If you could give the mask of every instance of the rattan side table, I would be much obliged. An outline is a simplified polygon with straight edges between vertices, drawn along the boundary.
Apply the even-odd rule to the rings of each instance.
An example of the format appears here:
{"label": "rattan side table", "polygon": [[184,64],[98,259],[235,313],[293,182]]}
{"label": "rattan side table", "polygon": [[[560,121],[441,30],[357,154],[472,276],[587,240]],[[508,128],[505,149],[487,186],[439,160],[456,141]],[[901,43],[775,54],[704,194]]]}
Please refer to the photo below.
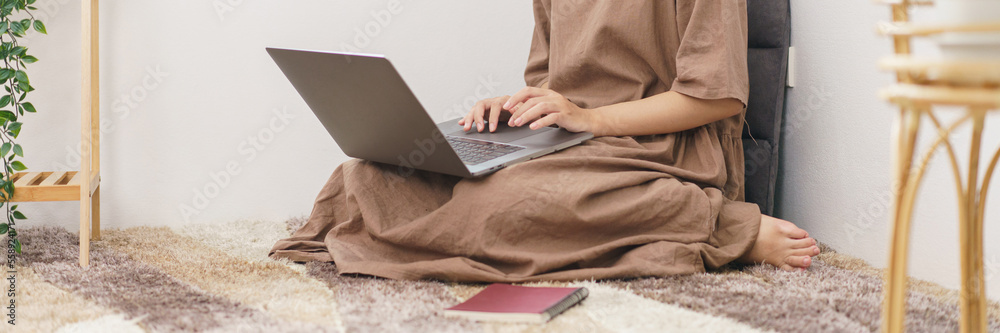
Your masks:
{"label": "rattan side table", "polygon": [[[961,312],[960,327],[962,332],[987,332],[987,308],[983,264],[983,218],[990,181],[1000,157],[1000,150],[994,152],[988,163],[984,173],[980,174],[982,139],[986,114],[1000,108],[1000,55],[991,60],[951,60],[925,59],[911,54],[911,39],[955,32],[985,32],[1000,31],[1000,22],[956,25],[929,25],[908,22],[910,6],[932,4],[928,0],[879,0],[892,7],[892,22],[879,24],[879,32],[892,38],[895,54],[880,60],[880,68],[897,73],[897,83],[881,90],[879,95],[899,107],[893,140],[895,158],[893,171],[897,186],[894,197],[893,220],[882,322],[883,332],[900,332],[904,331],[905,297],[907,282],[907,256],[911,223],[915,199],[928,164],[938,148],[943,147],[951,167],[958,196],[958,219],[960,231],[961,292],[960,305]],[[971,124],[970,148],[968,164],[963,170],[958,160],[958,153],[952,145],[952,133],[956,127],[967,123]],[[929,120],[937,134],[929,148],[918,155],[917,138],[923,120]],[[957,106],[964,113],[953,122],[942,124],[935,112],[959,112],[935,110],[935,106]]]}

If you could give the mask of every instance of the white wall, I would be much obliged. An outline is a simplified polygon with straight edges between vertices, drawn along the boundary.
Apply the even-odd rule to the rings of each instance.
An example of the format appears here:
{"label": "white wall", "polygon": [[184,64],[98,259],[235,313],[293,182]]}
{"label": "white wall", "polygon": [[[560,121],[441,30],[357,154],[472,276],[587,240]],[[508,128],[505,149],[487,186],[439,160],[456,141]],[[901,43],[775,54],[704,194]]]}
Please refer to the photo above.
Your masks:
{"label": "white wall", "polygon": [[[781,179],[779,185],[778,215],[797,223],[809,231],[811,235],[841,251],[860,257],[877,266],[884,267],[887,261],[892,193],[890,132],[897,109],[877,97],[877,90],[892,83],[895,76],[877,69],[877,59],[892,52],[890,40],[875,33],[875,23],[891,19],[889,9],[866,0],[853,0],[845,3],[825,1],[792,1],[792,44],[797,50],[797,86],[789,91],[782,146]],[[910,252],[910,274],[953,288],[959,288],[959,259],[956,199],[949,166],[942,151],[929,170],[917,203]],[[1000,298],[1000,245],[992,241],[1000,238],[997,211],[1000,196],[995,189],[987,202],[985,249],[987,285],[991,299]],[[1000,140],[1000,118],[992,116],[987,121],[984,149],[991,155]],[[957,131],[956,150],[960,152],[963,166],[968,160],[969,125]],[[932,43],[919,43],[916,52],[935,56],[938,52]],[[921,7],[913,14],[916,20],[932,19],[933,11]],[[922,137],[925,148],[930,137],[928,130]],[[952,118],[954,113],[943,112],[944,118]]]}
{"label": "white wall", "polygon": [[[389,1],[294,1],[103,1],[102,5],[103,225],[109,227],[223,222],[244,218],[279,219],[308,213],[318,190],[344,156],[263,50],[267,46],[383,53],[389,56],[434,118],[440,121],[457,115],[455,106],[475,100],[476,90],[493,89],[498,94],[512,93],[522,86],[521,72],[526,58],[532,24],[530,2],[474,1],[429,2],[398,0],[398,8]],[[876,98],[875,91],[893,80],[874,67],[878,57],[889,52],[888,41],[874,34],[874,23],[888,17],[888,11],[865,0],[842,2],[793,1],[793,44],[798,48],[798,86],[790,91],[784,144],[779,214],[800,224],[820,240],[881,266],[885,264],[889,199],[889,136],[892,108]],[[31,51],[42,60],[28,69],[37,90],[31,97],[40,112],[29,116],[21,138],[27,152],[26,163],[34,170],[77,168],[78,158],[74,152],[79,138],[79,4],[69,0],[40,1],[50,35],[28,40]],[[944,163],[933,167],[922,195],[914,232],[912,274],[957,288],[957,233],[953,195]],[[24,204],[31,225],[55,225],[77,229],[77,202]],[[986,244],[992,296],[1000,295],[1000,252],[995,244]],[[987,216],[987,239],[997,239],[996,214]],[[185,217],[180,208],[187,206],[198,213]]]}
{"label": "white wall", "polygon": [[[102,151],[103,225],[109,227],[221,222],[243,218],[285,218],[309,213],[316,194],[337,165],[347,160],[264,50],[268,46],[330,50],[351,50],[388,55],[435,119],[441,121],[458,114],[453,106],[474,103],[477,91],[508,95],[523,86],[522,72],[527,55],[533,21],[530,4],[489,1],[427,2],[404,0],[350,1],[102,1],[102,101],[104,126]],[[30,50],[42,60],[28,70],[38,90],[31,96],[40,113],[29,116],[21,138],[27,152],[26,162],[33,170],[78,168],[79,158],[74,152],[79,138],[79,37],[79,1],[47,0],[42,7],[50,35],[30,39]],[[52,224],[77,229],[77,202],[23,205],[31,224]],[[181,207],[190,207],[196,214],[186,217]]]}

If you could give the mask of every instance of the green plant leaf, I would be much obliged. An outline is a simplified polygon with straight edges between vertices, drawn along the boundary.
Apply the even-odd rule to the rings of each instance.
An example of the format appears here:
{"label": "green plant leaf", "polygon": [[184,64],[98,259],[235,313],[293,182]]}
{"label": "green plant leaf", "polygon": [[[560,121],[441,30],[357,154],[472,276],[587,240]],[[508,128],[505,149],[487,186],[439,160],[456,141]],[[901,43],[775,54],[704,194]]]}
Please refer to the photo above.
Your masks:
{"label": "green plant leaf", "polygon": [[35,20],[33,24],[34,29],[39,32],[45,34],[47,34],[45,26],[42,21],[36,20]]}
{"label": "green plant leaf", "polygon": [[25,31],[25,29],[20,23],[15,21],[16,22],[10,22],[10,32],[16,36],[22,35]]}
{"label": "green plant leaf", "polygon": [[14,72],[14,77],[20,82],[26,83],[30,83],[29,79],[28,78],[27,73],[22,70],[18,70]]}
{"label": "green plant leaf", "polygon": [[0,98],[0,107],[5,107],[11,103],[11,96],[9,95],[5,95],[1,97]]}
{"label": "green plant leaf", "polygon": [[[21,104],[21,105],[24,109],[24,111],[28,112],[35,113],[36,111],[35,107],[30,102],[26,102]],[[20,99],[23,100],[23,97]]]}
{"label": "green plant leaf", "polygon": [[19,219],[21,220],[26,219],[26,216],[22,213],[18,211],[14,211],[13,210],[12,215],[15,219]]}
{"label": "green plant leaf", "polygon": [[27,170],[27,167],[20,161],[14,161],[10,163],[11,168],[16,171],[22,171]]}
{"label": "green plant leaf", "polygon": [[7,110],[0,110],[0,122],[7,121],[16,121],[17,116],[12,112]]}
{"label": "green plant leaf", "polygon": [[15,72],[13,69],[3,68],[4,69],[0,69],[0,81],[4,81],[8,80],[13,77]]}
{"label": "green plant leaf", "polygon": [[38,61],[39,60],[35,57],[30,55],[25,55],[21,57],[21,60],[25,62],[26,63],[34,63]]}
{"label": "green plant leaf", "polygon": [[4,223],[2,224],[0,224],[0,234],[5,234],[8,232],[9,226],[8,224]]}
{"label": "green plant leaf", "polygon": [[12,49],[11,48],[10,54],[16,56],[23,56],[28,48],[21,46],[17,46]]}
{"label": "green plant leaf", "polygon": [[6,157],[12,148],[12,143],[7,142],[0,146],[0,157]]}
{"label": "green plant leaf", "polygon": [[13,151],[15,155],[23,157],[23,151],[21,145],[17,144],[14,144],[13,149]]}
{"label": "green plant leaf", "polygon": [[[22,253],[21,248],[21,244],[18,238],[14,240],[15,246],[15,251],[19,254],[21,254]],[[15,233],[16,235],[16,232]]]}
{"label": "green plant leaf", "polygon": [[8,126],[7,130],[9,134],[15,138],[19,135],[21,128],[22,123],[18,122],[11,122]]}

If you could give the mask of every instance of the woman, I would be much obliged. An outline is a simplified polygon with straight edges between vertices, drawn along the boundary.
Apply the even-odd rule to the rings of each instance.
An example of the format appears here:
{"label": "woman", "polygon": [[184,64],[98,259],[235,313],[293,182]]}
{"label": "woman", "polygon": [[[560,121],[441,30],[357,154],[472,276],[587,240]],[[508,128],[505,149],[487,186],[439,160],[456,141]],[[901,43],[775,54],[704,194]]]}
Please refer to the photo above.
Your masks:
{"label": "woman", "polygon": [[762,215],[756,205],[743,202],[742,120],[748,94],[746,0],[632,0],[628,1],[534,0],[535,28],[525,76],[527,87],[512,95],[482,100],[459,122],[466,130],[493,131],[502,118],[511,126],[559,126],[570,131],[592,131],[596,138],[576,147],[504,169],[484,178],[466,179],[426,172],[399,176],[392,167],[356,159],[339,166],[320,194],[307,224],[291,237],[274,245],[272,257],[335,262],[342,273],[359,273],[398,279],[424,279],[508,282],[654,276],[691,273],[719,267],[733,261],[769,264],[787,270],[806,269],[819,250],[805,231],[788,222]]}

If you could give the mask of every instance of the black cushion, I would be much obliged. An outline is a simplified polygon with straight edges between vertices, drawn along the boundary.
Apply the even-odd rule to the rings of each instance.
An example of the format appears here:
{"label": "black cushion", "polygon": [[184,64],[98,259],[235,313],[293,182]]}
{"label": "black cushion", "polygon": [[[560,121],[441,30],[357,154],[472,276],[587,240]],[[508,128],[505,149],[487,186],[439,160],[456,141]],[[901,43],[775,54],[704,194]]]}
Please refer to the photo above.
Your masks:
{"label": "black cushion", "polygon": [[787,0],[747,0],[749,39],[749,47],[754,48],[763,48],[786,47],[789,45],[789,24],[790,20],[789,3]]}
{"label": "black cushion", "polygon": [[745,177],[745,201],[756,203],[760,206],[762,213],[768,214],[765,204],[773,202],[773,191],[774,187],[771,183],[771,178],[772,167],[777,161],[773,160],[774,152],[769,141],[765,140],[757,140],[756,142],[750,139],[743,139],[746,170]]}
{"label": "black cushion", "polygon": [[748,52],[749,75],[751,82],[746,121],[750,131],[744,131],[744,138],[752,137],[756,139],[771,139],[779,137],[784,97],[787,48],[750,48]]}
{"label": "black cushion", "polygon": [[790,41],[790,12],[788,0],[748,0],[748,62],[750,85],[750,93],[746,114],[747,128],[744,129],[743,138],[746,169],[745,180],[745,189],[746,201],[758,204],[762,213],[772,215],[774,207],[774,193],[777,176],[780,133],[784,104],[788,57],[788,48]]}

